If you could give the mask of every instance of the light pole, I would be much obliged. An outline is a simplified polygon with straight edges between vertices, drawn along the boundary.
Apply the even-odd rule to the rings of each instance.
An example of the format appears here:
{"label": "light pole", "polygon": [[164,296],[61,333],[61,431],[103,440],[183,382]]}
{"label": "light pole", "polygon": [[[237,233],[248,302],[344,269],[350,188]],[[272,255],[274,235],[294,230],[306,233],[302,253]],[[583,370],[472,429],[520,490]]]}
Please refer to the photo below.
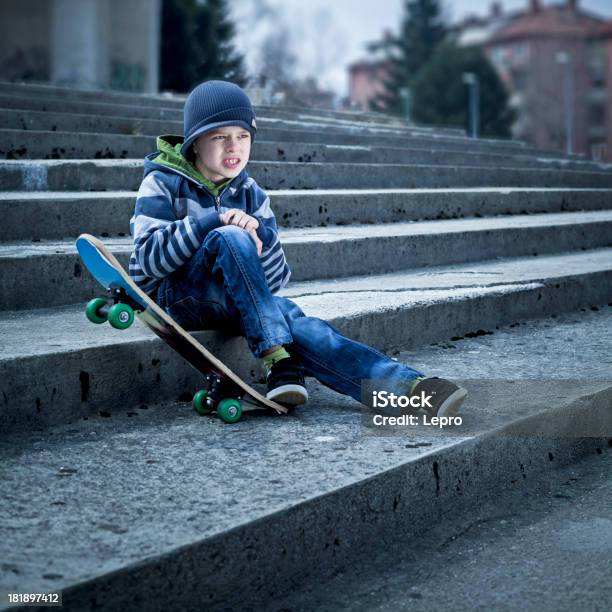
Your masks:
{"label": "light pole", "polygon": [[567,154],[571,155],[573,151],[573,71],[571,55],[567,52],[563,51],[559,51],[556,55],[556,59],[557,63],[564,67],[564,104],[565,122],[566,150]]}
{"label": "light pole", "polygon": [[469,89],[469,104],[470,126],[471,136],[478,139],[480,118],[480,94],[479,79],[477,73],[467,72],[462,75],[464,84],[468,85]]}
{"label": "light pole", "polygon": [[407,123],[410,124],[411,122],[412,98],[410,88],[406,87],[402,87],[400,90],[400,97],[402,101],[402,105],[403,113]]}

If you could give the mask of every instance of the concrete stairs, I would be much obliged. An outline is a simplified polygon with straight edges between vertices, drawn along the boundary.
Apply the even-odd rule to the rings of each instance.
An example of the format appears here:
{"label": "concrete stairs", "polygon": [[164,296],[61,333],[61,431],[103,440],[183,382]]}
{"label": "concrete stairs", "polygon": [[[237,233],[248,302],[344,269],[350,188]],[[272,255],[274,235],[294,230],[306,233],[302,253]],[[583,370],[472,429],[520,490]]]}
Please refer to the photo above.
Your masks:
{"label": "concrete stairs", "polygon": [[[382,115],[268,107],[257,109],[259,130],[249,171],[270,195],[293,276],[284,293],[311,315],[325,318],[346,333],[430,374],[463,379],[470,391],[463,430],[380,436],[361,428],[359,404],[308,381],[312,401],[287,419],[247,418],[232,427],[195,414],[188,405],[201,377],[137,321],[128,332],[87,323],[83,306],[100,291],[77,257],[74,240],[82,231],[101,236],[125,265],[131,249],[129,221],[142,171],[142,156],[154,150],[156,133],[180,133],[181,99],[66,90],[55,87],[0,84],[0,275],[4,289],[0,294],[0,451],[2,455],[0,521],[1,592],[63,590],[66,609],[257,609],[311,581],[322,581],[369,550],[401,535],[409,540],[449,511],[466,512],[483,495],[519,485],[524,478],[606,448],[611,431],[612,379],[609,355],[612,303],[612,166],[533,150],[519,142],[468,138],[457,130],[407,126]],[[260,385],[262,376],[243,339],[198,331],[196,337],[245,377]]]}

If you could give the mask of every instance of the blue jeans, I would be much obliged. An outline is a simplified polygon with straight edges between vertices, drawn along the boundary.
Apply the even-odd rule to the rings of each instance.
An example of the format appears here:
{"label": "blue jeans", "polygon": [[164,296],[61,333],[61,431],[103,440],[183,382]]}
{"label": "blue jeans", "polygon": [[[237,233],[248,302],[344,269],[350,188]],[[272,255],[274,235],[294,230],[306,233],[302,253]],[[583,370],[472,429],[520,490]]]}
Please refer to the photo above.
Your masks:
{"label": "blue jeans", "polygon": [[251,350],[256,357],[261,357],[266,350],[276,345],[287,345],[288,352],[301,361],[305,375],[313,377],[329,388],[361,401],[361,382],[364,378],[396,381],[398,393],[407,393],[414,378],[424,374],[397,362],[371,347],[348,338],[322,319],[306,316],[293,300],[270,294],[253,240],[245,230],[233,225],[227,225],[210,232],[197,252],[183,266],[163,279],[158,288],[155,301],[186,330],[215,329],[245,337]]}

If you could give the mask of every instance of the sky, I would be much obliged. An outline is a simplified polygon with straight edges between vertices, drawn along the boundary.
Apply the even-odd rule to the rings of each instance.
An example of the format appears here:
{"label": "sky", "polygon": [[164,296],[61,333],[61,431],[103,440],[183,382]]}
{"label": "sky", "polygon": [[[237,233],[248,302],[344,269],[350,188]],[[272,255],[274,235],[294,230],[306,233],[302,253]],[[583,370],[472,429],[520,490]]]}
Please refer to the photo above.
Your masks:
{"label": "sky", "polygon": [[[356,60],[366,56],[364,44],[370,41],[380,39],[385,28],[397,31],[403,12],[404,0],[234,0],[230,5],[236,18],[237,28],[237,48],[246,55],[248,68],[254,69],[260,42],[281,18],[287,24],[292,38],[292,51],[297,57],[296,73],[301,78],[311,75],[317,76],[320,85],[334,91],[341,97],[348,94],[347,66]],[[452,22],[470,14],[483,15],[489,12],[490,2],[486,0],[443,0]],[[579,0],[581,8],[612,19],[612,0]],[[513,10],[526,7],[530,0],[501,0],[504,10]],[[558,4],[564,0],[543,0],[544,4]]]}

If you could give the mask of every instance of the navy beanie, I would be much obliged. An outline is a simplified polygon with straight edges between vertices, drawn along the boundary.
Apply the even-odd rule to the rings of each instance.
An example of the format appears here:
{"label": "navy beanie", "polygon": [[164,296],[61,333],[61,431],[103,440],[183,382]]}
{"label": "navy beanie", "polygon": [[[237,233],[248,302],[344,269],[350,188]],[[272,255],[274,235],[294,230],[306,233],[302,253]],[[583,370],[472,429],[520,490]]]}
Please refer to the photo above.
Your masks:
{"label": "navy beanie", "polygon": [[237,85],[228,81],[212,80],[200,84],[189,94],[184,107],[184,142],[181,147],[181,153],[184,157],[188,157],[192,143],[202,134],[223,126],[234,125],[241,126],[249,131],[253,141],[256,131],[256,119],[250,99],[244,91]]}

